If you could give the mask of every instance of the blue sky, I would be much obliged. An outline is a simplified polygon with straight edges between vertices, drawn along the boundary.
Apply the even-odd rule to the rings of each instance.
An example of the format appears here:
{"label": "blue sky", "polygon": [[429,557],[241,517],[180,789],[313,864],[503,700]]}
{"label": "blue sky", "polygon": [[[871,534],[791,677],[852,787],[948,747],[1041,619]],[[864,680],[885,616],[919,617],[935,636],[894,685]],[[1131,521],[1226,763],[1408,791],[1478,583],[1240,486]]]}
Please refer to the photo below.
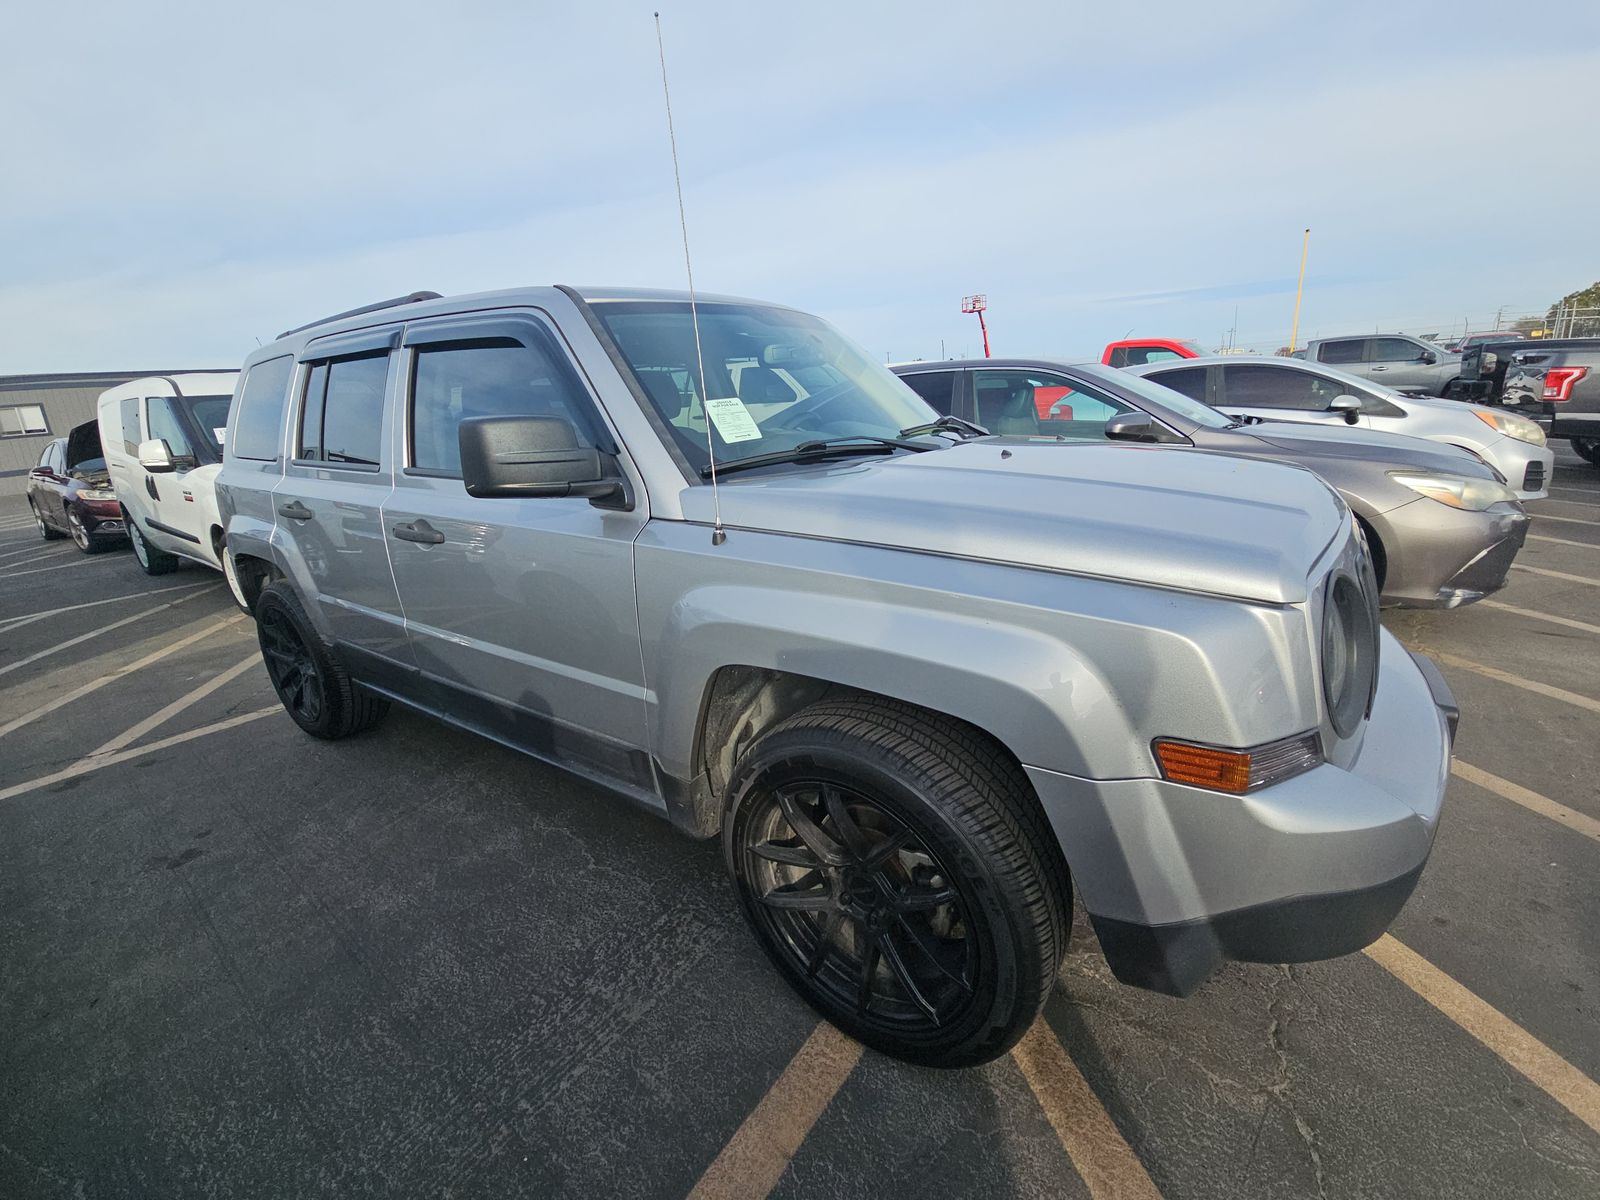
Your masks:
{"label": "blue sky", "polygon": [[[1221,341],[1237,316],[1239,344],[1272,350],[1288,337],[1302,227],[1313,228],[1301,338],[1361,329],[1492,325],[1496,310],[1532,311],[1600,277],[1600,155],[1586,113],[1600,69],[1600,5],[1562,0],[1539,8],[1536,36],[1509,38],[1505,4],[1148,3],[1137,6],[673,3],[662,7],[698,283],[705,289],[779,300],[827,315],[875,355],[903,359],[978,351],[976,323],[958,312],[962,294],[985,291],[996,352],[1089,355],[1126,332]],[[246,9],[154,0],[137,6],[30,6],[11,18],[0,147],[9,177],[0,191],[0,372],[231,365],[277,331],[338,309],[423,287],[450,293],[545,282],[683,285],[650,3],[284,4]]]}

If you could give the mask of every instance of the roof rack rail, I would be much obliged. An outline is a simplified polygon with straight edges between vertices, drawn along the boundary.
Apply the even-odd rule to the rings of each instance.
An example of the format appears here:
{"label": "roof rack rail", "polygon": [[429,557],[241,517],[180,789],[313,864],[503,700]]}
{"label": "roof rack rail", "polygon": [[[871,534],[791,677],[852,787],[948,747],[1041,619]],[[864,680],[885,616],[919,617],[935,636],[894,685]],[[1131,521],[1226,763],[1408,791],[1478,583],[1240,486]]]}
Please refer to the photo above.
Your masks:
{"label": "roof rack rail", "polygon": [[362,306],[327,316],[288,330],[278,335],[279,340],[318,326],[346,318],[403,305],[442,298],[441,293],[424,290]]}

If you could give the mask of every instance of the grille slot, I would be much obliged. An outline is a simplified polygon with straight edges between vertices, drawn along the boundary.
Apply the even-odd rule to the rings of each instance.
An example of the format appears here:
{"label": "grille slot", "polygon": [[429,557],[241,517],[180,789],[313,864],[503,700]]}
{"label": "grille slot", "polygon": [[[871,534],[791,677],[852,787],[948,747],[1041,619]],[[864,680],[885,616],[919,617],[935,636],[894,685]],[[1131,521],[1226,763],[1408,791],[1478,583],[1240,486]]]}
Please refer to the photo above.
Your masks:
{"label": "grille slot", "polygon": [[1536,461],[1528,464],[1524,477],[1522,490],[1529,491],[1540,491],[1545,487],[1545,467],[1543,461]]}

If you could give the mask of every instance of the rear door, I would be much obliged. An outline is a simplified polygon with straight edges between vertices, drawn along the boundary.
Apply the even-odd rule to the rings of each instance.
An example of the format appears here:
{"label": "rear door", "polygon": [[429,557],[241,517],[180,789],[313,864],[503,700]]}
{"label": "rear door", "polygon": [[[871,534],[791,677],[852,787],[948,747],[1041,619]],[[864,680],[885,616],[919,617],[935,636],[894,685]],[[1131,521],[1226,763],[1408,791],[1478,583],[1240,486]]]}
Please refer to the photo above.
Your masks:
{"label": "rear door", "polygon": [[64,439],[56,439],[46,445],[37,463],[29,472],[30,489],[37,510],[49,525],[62,529],[67,528],[65,512],[65,479],[62,472]]}
{"label": "rear door", "polygon": [[317,607],[333,637],[347,649],[359,675],[376,683],[403,686],[410,672],[411,656],[384,536],[381,507],[392,487],[390,378],[401,329],[395,328],[333,336],[312,342],[302,354],[288,434],[289,460],[273,496],[277,527],[293,548],[294,566],[303,576],[295,581]]}
{"label": "rear door", "polygon": [[[633,510],[599,506],[582,497],[476,498],[467,494],[461,479],[458,427],[465,418],[501,415],[559,416],[573,422],[580,442],[614,453],[620,449],[557,333],[541,314],[528,312],[414,322],[406,328],[400,424],[391,451],[400,465],[382,520],[416,660],[442,711],[529,752],[600,776],[650,788],[644,684],[634,592],[633,543],[647,519],[646,497],[635,482]],[[637,478],[624,458],[624,474]]]}
{"label": "rear door", "polygon": [[[1215,407],[1230,414],[1326,425],[1347,425],[1345,414],[1327,411],[1329,404],[1338,396],[1351,393],[1341,385],[1312,371],[1277,365],[1229,363],[1220,367],[1221,385]],[[1364,410],[1357,424],[1370,427],[1371,422]],[[1367,397],[1358,394],[1364,405]]]}

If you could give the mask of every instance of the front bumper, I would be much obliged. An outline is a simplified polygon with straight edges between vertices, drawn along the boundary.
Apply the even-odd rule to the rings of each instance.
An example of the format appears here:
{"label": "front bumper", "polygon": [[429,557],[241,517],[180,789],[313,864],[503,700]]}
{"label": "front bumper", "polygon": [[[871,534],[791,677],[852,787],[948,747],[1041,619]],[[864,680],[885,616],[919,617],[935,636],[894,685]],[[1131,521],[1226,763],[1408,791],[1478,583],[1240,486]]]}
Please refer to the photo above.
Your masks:
{"label": "front bumper", "polygon": [[1532,520],[1518,504],[1497,504],[1482,513],[1458,510],[1422,497],[1372,519],[1385,550],[1387,566],[1381,601],[1384,605],[1411,608],[1453,608],[1477,601],[1503,587],[1512,562],[1524,544]]}
{"label": "front bumper", "polygon": [[1049,816],[1112,970],[1125,983],[1175,995],[1187,995],[1225,960],[1285,962],[1324,959],[1356,951],[1382,934],[1408,898],[1432,849],[1449,772],[1450,750],[1458,711],[1441,674],[1383,632],[1379,688],[1359,753],[1347,769],[1330,764],[1242,797],[1152,779],[1094,781],[1026,767]]}
{"label": "front bumper", "polygon": [[1536,445],[1513,438],[1502,437],[1484,451],[1483,456],[1504,476],[1508,486],[1524,501],[1547,498],[1549,482],[1553,471],[1554,451],[1547,445]]}

